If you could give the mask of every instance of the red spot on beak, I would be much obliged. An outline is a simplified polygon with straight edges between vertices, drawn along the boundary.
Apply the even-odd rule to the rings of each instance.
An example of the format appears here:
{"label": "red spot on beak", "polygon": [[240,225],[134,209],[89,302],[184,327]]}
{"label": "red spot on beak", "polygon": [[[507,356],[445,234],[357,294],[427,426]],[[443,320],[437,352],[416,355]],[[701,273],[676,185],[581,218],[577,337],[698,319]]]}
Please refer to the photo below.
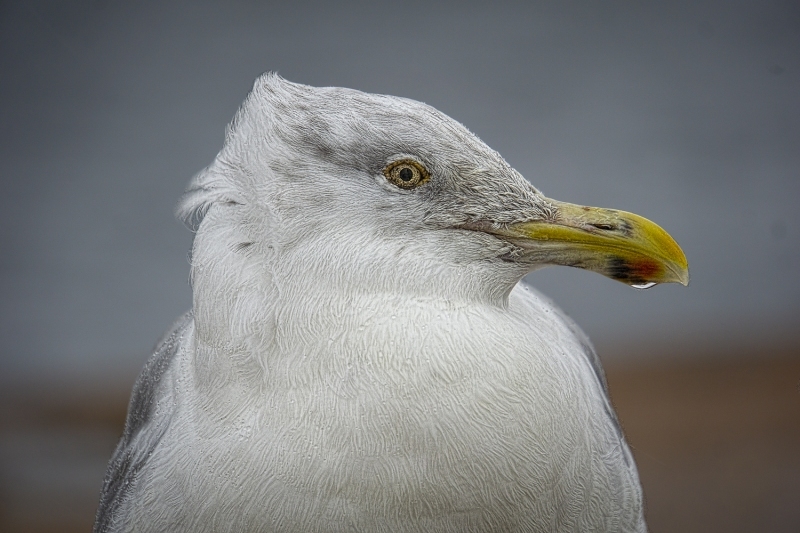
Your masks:
{"label": "red spot on beak", "polygon": [[649,280],[656,279],[663,269],[660,264],[647,259],[642,259],[637,261],[631,261],[629,264],[633,273],[635,273],[635,276],[645,280]]}

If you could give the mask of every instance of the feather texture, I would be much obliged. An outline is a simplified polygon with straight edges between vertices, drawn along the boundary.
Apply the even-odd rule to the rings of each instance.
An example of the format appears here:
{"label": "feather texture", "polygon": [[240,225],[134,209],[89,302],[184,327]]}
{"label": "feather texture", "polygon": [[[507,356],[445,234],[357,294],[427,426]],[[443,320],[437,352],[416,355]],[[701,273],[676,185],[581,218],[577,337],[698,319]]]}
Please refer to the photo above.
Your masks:
{"label": "feather texture", "polygon": [[[552,216],[546,199],[499,156],[458,123],[420,102],[336,88],[316,88],[290,83],[270,73],[260,78],[227,131],[225,145],[213,163],[194,178],[178,208],[178,216],[196,231],[192,254],[193,307],[156,351],[135,387],[125,432],[109,466],[94,531],[412,532],[645,531],[637,471],[609,402],[602,370],[587,338],[552,303],[518,280],[539,266],[515,259],[515,245],[466,225],[498,226]],[[407,191],[388,182],[382,171],[390,161],[411,157],[430,171],[430,183]]]}

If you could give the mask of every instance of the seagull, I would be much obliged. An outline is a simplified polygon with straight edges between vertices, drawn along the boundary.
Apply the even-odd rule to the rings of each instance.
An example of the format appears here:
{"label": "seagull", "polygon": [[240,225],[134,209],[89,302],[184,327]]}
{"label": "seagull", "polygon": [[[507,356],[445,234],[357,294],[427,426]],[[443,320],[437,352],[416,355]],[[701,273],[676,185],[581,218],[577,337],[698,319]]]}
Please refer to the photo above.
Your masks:
{"label": "seagull", "polygon": [[409,99],[291,83],[271,72],[260,77],[226,131],[224,145],[212,164],[195,176],[177,208],[177,214],[195,233],[191,256],[192,307],[161,340],[134,386],[124,432],[107,468],[94,532],[465,532],[646,531],[642,492],[635,463],[610,402],[603,370],[587,337],[553,302],[520,281],[526,274],[548,265],[579,267],[640,288],[666,282],[688,283],[688,263],[678,244],[658,225],[632,213],[564,203],[548,198],[466,128],[430,106]]}

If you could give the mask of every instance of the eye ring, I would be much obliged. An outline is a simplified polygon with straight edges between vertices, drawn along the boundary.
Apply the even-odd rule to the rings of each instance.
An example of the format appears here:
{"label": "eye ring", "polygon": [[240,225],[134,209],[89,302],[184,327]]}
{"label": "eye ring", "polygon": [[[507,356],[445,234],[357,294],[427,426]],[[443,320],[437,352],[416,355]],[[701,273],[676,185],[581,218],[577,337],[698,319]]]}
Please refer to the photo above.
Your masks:
{"label": "eye ring", "polygon": [[403,189],[412,189],[424,184],[430,179],[430,174],[426,168],[418,162],[412,159],[401,159],[391,163],[384,168],[383,173],[387,180],[396,186]]}

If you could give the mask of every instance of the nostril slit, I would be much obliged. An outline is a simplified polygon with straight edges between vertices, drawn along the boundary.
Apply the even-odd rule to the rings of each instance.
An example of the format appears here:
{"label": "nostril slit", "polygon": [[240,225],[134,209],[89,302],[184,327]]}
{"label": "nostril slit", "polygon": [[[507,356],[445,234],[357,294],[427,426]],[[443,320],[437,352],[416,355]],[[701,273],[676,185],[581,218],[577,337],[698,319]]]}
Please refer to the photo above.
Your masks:
{"label": "nostril slit", "polygon": [[589,224],[597,229],[609,231],[616,229],[614,228],[616,227],[610,224]]}

